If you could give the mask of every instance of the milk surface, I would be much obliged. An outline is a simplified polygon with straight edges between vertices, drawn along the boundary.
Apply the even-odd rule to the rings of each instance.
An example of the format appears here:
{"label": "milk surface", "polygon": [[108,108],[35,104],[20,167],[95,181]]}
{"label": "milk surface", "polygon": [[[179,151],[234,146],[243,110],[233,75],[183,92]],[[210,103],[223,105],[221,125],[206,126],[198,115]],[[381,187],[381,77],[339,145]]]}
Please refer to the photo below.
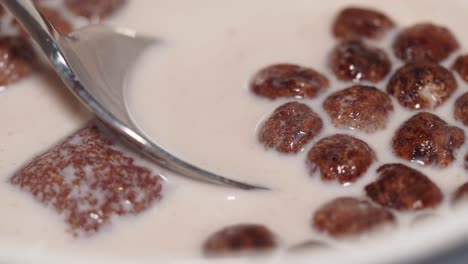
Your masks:
{"label": "milk surface", "polygon": [[[337,42],[331,34],[331,23],[339,9],[352,3],[348,1],[331,0],[323,2],[300,0],[237,0],[140,0],[132,2],[109,23],[130,28],[162,40],[162,44],[146,51],[127,80],[128,106],[135,122],[149,137],[175,155],[199,166],[233,179],[269,187],[271,191],[245,191],[196,182],[154,166],[167,180],[167,191],[162,201],[138,216],[115,219],[104,231],[90,238],[74,239],[66,231],[66,226],[53,209],[45,208],[26,194],[9,185],[7,179],[24,163],[85,124],[91,117],[64,89],[58,80],[40,73],[0,93],[0,116],[3,121],[0,144],[0,207],[6,211],[0,219],[0,242],[21,250],[22,254],[104,257],[113,256],[123,259],[150,257],[200,258],[202,245],[207,236],[226,225],[241,223],[260,223],[269,227],[278,237],[280,246],[286,248],[310,239],[325,241],[337,248],[347,248],[349,241],[339,243],[311,229],[311,216],[320,205],[338,196],[365,197],[364,186],[376,179],[375,169],[385,163],[401,162],[425,172],[444,192],[444,204],[434,211],[398,214],[399,229],[392,232],[413,232],[410,226],[415,217],[428,213],[440,215],[440,222],[452,220],[453,210],[448,205],[452,192],[467,180],[467,173],[462,167],[462,158],[468,152],[466,143],[458,153],[458,160],[446,169],[424,168],[396,158],[391,152],[390,142],[395,130],[416,112],[406,111],[392,98],[395,109],[386,130],[371,134],[334,128],[322,107],[323,100],[331,93],[353,84],[336,81],[327,66],[327,56]],[[301,100],[319,114],[326,125],[320,135],[298,155],[281,155],[272,150],[268,151],[257,141],[257,128],[277,107],[290,100],[270,100],[256,97],[248,89],[248,82],[258,70],[271,63],[298,63],[313,68],[327,75],[331,81],[330,90],[315,99]],[[366,141],[376,152],[378,159],[363,177],[349,186],[321,182],[319,175],[309,176],[305,163],[307,152],[318,139],[336,133],[348,133]],[[425,20],[448,26],[461,43],[463,53],[468,45],[468,33],[465,25],[468,2],[451,0],[450,5],[437,0],[383,1],[362,0],[351,2],[381,9],[401,27]],[[463,126],[453,119],[453,104],[455,99],[468,89],[466,84],[459,80],[459,88],[452,98],[433,112],[452,125]],[[375,44],[381,47],[389,48],[392,36]],[[386,80],[375,86],[385,90]],[[393,69],[402,64],[393,59]],[[446,61],[447,66],[453,62],[453,57]],[[383,238],[379,243],[390,243]]]}

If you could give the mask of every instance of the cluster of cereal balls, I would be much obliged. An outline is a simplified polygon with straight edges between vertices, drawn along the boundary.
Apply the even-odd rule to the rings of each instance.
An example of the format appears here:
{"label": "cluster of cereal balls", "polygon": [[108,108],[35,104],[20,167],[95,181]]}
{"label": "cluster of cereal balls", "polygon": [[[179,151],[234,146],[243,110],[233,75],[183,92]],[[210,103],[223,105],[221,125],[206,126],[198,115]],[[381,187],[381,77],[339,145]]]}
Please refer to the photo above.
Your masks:
{"label": "cluster of cereal balls", "polygon": [[[386,15],[376,10],[356,7],[342,9],[335,19],[332,32],[339,40],[329,58],[329,67],[338,80],[354,83],[347,88],[331,93],[322,103],[323,110],[329,115],[332,125],[338,128],[357,130],[368,137],[377,132],[386,129],[390,116],[395,111],[391,96],[407,111],[414,111],[411,117],[396,130],[391,141],[392,150],[396,157],[423,166],[431,166],[443,169],[455,162],[457,152],[465,142],[465,134],[462,128],[449,124],[431,111],[448,101],[459,87],[453,73],[458,73],[463,80],[468,82],[468,55],[456,58],[451,70],[439,64],[450,57],[460,46],[453,34],[445,27],[429,23],[420,23],[401,29],[393,40],[392,51],[395,57],[403,62],[402,66],[392,72],[392,63],[386,51],[376,45],[395,27],[395,23]],[[401,163],[383,163],[376,171],[377,179],[364,187],[367,198],[357,197],[340,197],[327,202],[316,210],[310,222],[315,229],[336,238],[364,233],[386,224],[396,224],[396,218],[392,211],[416,211],[437,207],[443,201],[443,194],[439,187],[422,172]],[[266,148],[287,154],[299,153],[320,134],[324,126],[324,121],[315,111],[301,100],[314,99],[329,89],[330,83],[326,76],[311,68],[293,64],[275,64],[262,69],[252,78],[250,89],[255,95],[273,100],[283,98],[295,99],[278,107],[261,125],[258,132],[258,139]],[[311,175],[319,173],[322,180],[350,184],[358,180],[377,159],[375,152],[365,141],[344,133],[325,136],[314,143],[307,155],[307,164]],[[262,226],[240,227],[234,226],[220,231],[207,241],[205,250],[209,252],[236,251],[246,248],[274,248],[272,233]],[[456,100],[453,115],[460,125],[468,126],[468,91]],[[262,230],[262,243],[256,246],[243,241],[255,241],[252,229]],[[468,195],[468,184],[459,188],[453,197],[454,202]],[[386,89],[382,90],[372,85],[386,80]],[[223,243],[213,243],[223,239]]]}
{"label": "cluster of cereal balls", "polygon": [[[403,62],[402,66],[392,72],[392,64],[385,50],[369,43],[371,39],[375,43],[382,39],[396,24],[384,14],[375,10],[351,7],[341,11],[336,18],[333,27],[333,33],[341,41],[334,47],[329,59],[329,66],[338,80],[352,82],[349,87],[329,94],[322,104],[323,109],[328,115],[332,125],[340,129],[355,130],[369,136],[386,128],[394,108],[391,96],[405,109],[416,112],[412,117],[401,125],[394,135],[392,142],[393,153],[399,158],[426,166],[448,167],[456,158],[456,151],[465,143],[465,135],[463,129],[449,124],[432,111],[447,101],[459,87],[453,73],[440,64],[459,48],[459,43],[447,28],[429,23],[421,23],[402,29],[393,40],[393,54]],[[297,153],[303,150],[306,145],[319,135],[324,126],[324,121],[312,108],[299,100],[313,99],[329,89],[330,83],[327,77],[313,69],[301,65],[285,64],[275,64],[260,70],[253,78],[250,84],[250,90],[258,96],[271,99],[286,98],[297,99],[278,107],[260,127],[258,137],[260,142],[268,149],[273,149],[282,153]],[[374,151],[363,141],[346,134],[331,135],[316,142],[307,155],[310,171],[314,174],[318,169],[323,180],[350,183],[355,181],[364,174],[372,162],[376,159]],[[456,100],[453,115],[463,125],[468,126],[468,91]],[[460,56],[454,63],[453,70],[459,73],[462,78],[468,81],[468,56]],[[385,92],[371,84],[383,81],[388,76]]]}

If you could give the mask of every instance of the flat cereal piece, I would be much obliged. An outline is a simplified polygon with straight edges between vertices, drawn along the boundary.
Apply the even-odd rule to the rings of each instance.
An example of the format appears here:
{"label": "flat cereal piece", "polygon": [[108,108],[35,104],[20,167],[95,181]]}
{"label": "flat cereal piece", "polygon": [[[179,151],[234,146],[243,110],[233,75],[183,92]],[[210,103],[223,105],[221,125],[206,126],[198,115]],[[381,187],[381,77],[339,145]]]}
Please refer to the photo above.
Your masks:
{"label": "flat cereal piece", "polygon": [[439,167],[446,167],[452,163],[455,159],[455,153],[463,144],[465,140],[464,131],[458,127],[450,126],[436,115],[426,112],[422,112],[415,115],[408,120],[396,131],[392,141],[393,152],[399,157],[409,161],[417,163],[424,166],[435,165]]}
{"label": "flat cereal piece", "polygon": [[337,134],[323,139],[316,143],[309,152],[307,158],[307,162],[310,174],[313,175],[319,170],[322,180],[329,181],[337,181],[342,184],[346,184],[354,182],[364,174],[376,158],[374,151],[370,148],[368,144],[361,140],[348,135],[341,134]]}
{"label": "flat cereal piece", "polygon": [[267,148],[273,148],[280,152],[287,153],[296,153],[302,150],[305,144],[309,143],[312,139],[318,135],[322,129],[323,123],[320,117],[310,108],[304,104],[296,102],[291,102],[283,105],[276,109],[274,112],[261,127],[259,131],[259,140]]}
{"label": "flat cereal piece", "polygon": [[70,136],[62,143],[36,158],[10,178],[10,183],[33,195],[39,201],[48,207],[54,208],[58,213],[62,215],[69,226],[69,231],[75,236],[90,235],[99,231],[102,227],[110,222],[112,217],[118,216],[139,214],[151,206],[161,198],[162,184],[161,178],[145,168],[134,164],[134,160],[113,147],[112,143],[103,137],[96,127],[87,127]]}
{"label": "flat cereal piece", "polygon": [[377,171],[379,178],[374,182],[366,186],[365,189],[367,196],[375,202],[383,206],[402,211],[413,211],[436,207],[442,202],[443,196],[439,188],[436,184],[431,181],[426,175],[416,170],[401,164],[387,164],[380,167]]}
{"label": "flat cereal piece", "polygon": [[330,62],[329,63],[332,70],[339,80],[348,81],[368,81],[376,83],[384,79],[391,69],[391,63],[385,52],[379,48],[371,47],[358,40],[349,40],[342,42],[335,47],[330,58]]}
{"label": "flat cereal piece", "polygon": [[333,26],[333,32],[336,37],[345,39],[354,38],[358,38],[381,39],[388,31],[394,27],[394,22],[384,14],[376,10],[372,9],[357,7],[349,7],[342,10],[335,19]]}
{"label": "flat cereal piece", "polygon": [[324,102],[323,107],[330,116],[334,127],[350,129],[357,129],[368,133],[372,133],[386,128],[389,118],[389,114],[394,110],[392,102],[389,96],[385,93],[371,86],[356,85],[331,94]]}
{"label": "flat cereal piece", "polygon": [[456,100],[455,105],[455,110],[454,115],[455,119],[460,121],[466,126],[468,126],[468,92],[466,93],[465,93]]}
{"label": "flat cereal piece", "polygon": [[326,77],[313,69],[291,64],[276,64],[267,67],[259,71],[253,78],[250,84],[250,88],[256,95],[272,99],[283,98],[315,98],[329,87],[329,82]]}
{"label": "flat cereal piece", "polygon": [[455,91],[458,86],[456,81],[452,73],[444,67],[432,62],[426,61],[414,61],[406,64],[397,70],[391,78],[387,86],[387,92],[395,97],[402,106],[410,110],[429,109],[433,109],[444,103]]}
{"label": "flat cereal piece", "polygon": [[21,37],[0,37],[0,86],[4,86],[9,85],[15,83],[29,75],[32,71],[32,64],[35,58],[33,50],[29,42],[25,39]]}
{"label": "flat cereal piece", "polygon": [[[452,198],[452,203],[453,205],[457,205],[461,202],[466,202],[468,199],[468,183],[466,183],[457,188]],[[467,157],[468,159],[468,154]]]}
{"label": "flat cereal piece", "polygon": [[460,56],[457,58],[452,66],[452,70],[456,71],[465,82],[468,82],[468,55],[462,55],[464,56]]}
{"label": "flat cereal piece", "polygon": [[373,205],[367,201],[349,197],[340,197],[342,198],[337,198],[325,204],[316,211],[312,220],[312,224],[318,231],[326,233],[335,238],[341,238],[349,236],[354,236],[373,231],[382,226],[395,223],[395,217],[390,211]]}
{"label": "flat cereal piece", "polygon": [[99,21],[106,18],[110,16],[119,9],[123,7],[127,0],[65,0],[65,5],[74,15],[87,18],[93,21]]}
{"label": "flat cereal piece", "polygon": [[205,242],[203,248],[205,255],[212,256],[220,256],[227,255],[265,252],[274,249],[276,246],[275,235],[265,226],[257,224],[239,224],[237,225],[229,226],[222,229],[211,235]]}
{"label": "flat cereal piece", "polygon": [[436,62],[439,62],[445,59],[456,50],[459,48],[459,44],[457,40],[447,28],[429,23],[420,23],[407,28],[398,34],[393,44],[393,49],[396,56],[403,61],[422,60],[428,60]]}

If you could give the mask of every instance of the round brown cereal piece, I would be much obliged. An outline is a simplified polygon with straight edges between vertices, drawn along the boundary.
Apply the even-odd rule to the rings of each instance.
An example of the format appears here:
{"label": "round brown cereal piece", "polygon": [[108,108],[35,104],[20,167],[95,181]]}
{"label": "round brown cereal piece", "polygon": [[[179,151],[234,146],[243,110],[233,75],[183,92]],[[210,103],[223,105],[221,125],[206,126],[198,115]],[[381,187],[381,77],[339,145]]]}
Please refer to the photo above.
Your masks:
{"label": "round brown cereal piece", "polygon": [[259,140],[267,148],[273,148],[280,152],[287,153],[296,153],[302,150],[305,144],[311,141],[322,129],[323,123],[320,117],[310,108],[304,104],[296,102],[291,102],[283,105],[276,109],[274,112],[261,127],[259,131]]}
{"label": "round brown cereal piece", "polygon": [[312,222],[313,226],[318,230],[337,238],[348,236],[355,236],[367,232],[372,231],[386,224],[391,224],[395,222],[395,217],[391,212],[383,208],[377,207],[367,201],[349,197],[344,197],[340,198],[337,198],[325,204],[316,211],[313,217]]}
{"label": "round brown cereal piece", "polygon": [[429,23],[420,23],[407,28],[398,34],[393,44],[393,49],[396,56],[400,59],[406,61],[425,59],[423,60],[430,60],[435,62],[439,62],[445,59],[453,52],[459,48],[459,44],[457,40],[447,28]]}
{"label": "round brown cereal piece", "polygon": [[251,252],[262,252],[276,248],[276,243],[274,234],[265,226],[257,224],[237,224],[239,225],[228,226],[213,234],[205,241],[203,249],[205,254],[212,256],[227,255]]}
{"label": "round brown cereal piece", "polygon": [[338,79],[345,81],[363,81],[378,82],[385,78],[385,76],[391,71],[391,63],[385,52],[378,48],[371,47],[358,40],[350,40],[339,43],[334,49],[330,58],[330,67]]}
{"label": "round brown cereal piece", "polygon": [[323,139],[316,143],[309,152],[307,158],[307,162],[310,174],[313,175],[319,170],[320,171],[321,179],[327,181],[337,181],[342,184],[347,184],[355,181],[364,174],[375,159],[376,159],[375,154],[371,148],[363,141],[348,135],[341,134],[337,134]]}
{"label": "round brown cereal piece", "polygon": [[372,9],[357,7],[349,7],[342,10],[337,16],[333,25],[333,32],[336,37],[341,38],[358,38],[360,37],[374,39],[381,39],[387,31],[394,27],[394,22],[384,14],[376,10]]}
{"label": "round brown cereal piece", "polygon": [[460,121],[466,126],[468,126],[468,92],[458,98],[455,103],[455,111],[454,113],[455,119]]}
{"label": "round brown cereal piece", "polygon": [[468,55],[462,55],[464,56],[460,56],[457,58],[452,66],[452,69],[458,73],[462,79],[466,82],[468,82]]}
{"label": "round brown cereal piece", "polygon": [[84,17],[96,21],[109,17],[111,15],[123,6],[126,2],[126,0],[65,0],[65,5],[74,15]]}
{"label": "round brown cereal piece", "polygon": [[366,132],[371,133],[385,128],[388,121],[390,112],[393,112],[393,106],[390,97],[385,93],[371,86],[356,85],[331,94],[324,102],[323,107],[330,116],[334,125],[339,128],[357,129]]}
{"label": "round brown cereal piece", "polygon": [[458,88],[457,83],[453,75],[450,71],[436,63],[425,61],[414,61],[406,64],[397,70],[391,78],[387,86],[387,92],[395,97],[402,106],[408,109],[414,110],[417,109],[432,109],[444,103],[454,92]]}
{"label": "round brown cereal piece", "polygon": [[455,160],[455,153],[463,144],[465,140],[464,131],[458,127],[450,126],[436,115],[426,112],[422,112],[415,115],[405,122],[396,132],[392,140],[392,145],[394,153],[399,157],[409,161],[415,162],[423,166],[434,165],[441,167],[446,167]]}
{"label": "round brown cereal piece", "polygon": [[33,61],[34,57],[34,53],[32,47],[28,41],[21,37],[0,37],[0,86],[12,84],[27,76],[31,73],[32,69],[31,65]]}
{"label": "round brown cereal piece", "polygon": [[[468,183],[466,183],[457,188],[452,198],[452,204],[456,205],[464,201],[468,201]],[[468,154],[467,157],[468,159]]]}
{"label": "round brown cereal piece", "polygon": [[250,84],[250,89],[257,95],[272,99],[281,98],[288,98],[292,97],[297,98],[315,98],[321,93],[329,87],[329,81],[325,76],[310,68],[292,64],[275,64],[267,67],[258,72],[253,78]]}
{"label": "round brown cereal piece", "polygon": [[366,186],[365,189],[367,196],[375,202],[383,206],[396,209],[402,211],[413,211],[436,207],[441,203],[443,197],[441,192],[437,185],[430,180],[426,175],[416,170],[401,164],[387,164],[380,167],[377,171],[379,175],[378,180]]}

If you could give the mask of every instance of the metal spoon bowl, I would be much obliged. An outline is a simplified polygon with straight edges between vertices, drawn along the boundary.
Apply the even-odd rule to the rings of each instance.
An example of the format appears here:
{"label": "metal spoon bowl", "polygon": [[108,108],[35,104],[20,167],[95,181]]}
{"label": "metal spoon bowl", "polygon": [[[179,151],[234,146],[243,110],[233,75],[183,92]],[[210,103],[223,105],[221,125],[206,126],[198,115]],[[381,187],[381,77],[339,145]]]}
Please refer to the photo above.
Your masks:
{"label": "metal spoon bowl", "polygon": [[160,42],[156,39],[140,36],[131,30],[110,28],[100,25],[92,25],[73,32],[66,36],[59,34],[51,24],[39,13],[30,0],[4,0],[0,2],[9,10],[24,27],[46,56],[59,76],[69,89],[108,128],[123,141],[158,164],[181,175],[207,182],[235,187],[248,190],[255,189],[268,189],[264,187],[249,184],[226,178],[193,165],[176,157],[153,142],[142,133],[132,121],[126,107],[124,92],[125,77],[143,51],[150,45],[156,45]]}

